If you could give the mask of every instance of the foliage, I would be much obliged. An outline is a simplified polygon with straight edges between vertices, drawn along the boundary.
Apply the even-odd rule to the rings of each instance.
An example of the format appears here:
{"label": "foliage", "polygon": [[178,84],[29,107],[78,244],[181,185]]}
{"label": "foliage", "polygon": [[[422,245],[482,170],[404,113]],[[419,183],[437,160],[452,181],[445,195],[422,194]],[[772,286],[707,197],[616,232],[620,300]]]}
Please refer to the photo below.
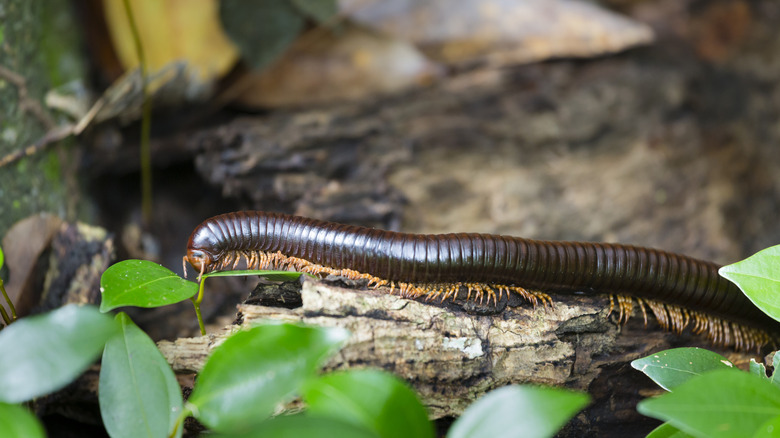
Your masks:
{"label": "foliage", "polygon": [[669,391],[695,377],[710,371],[724,369],[733,369],[734,365],[724,357],[708,350],[697,348],[680,348],[663,351],[631,362],[632,367],[644,373],[664,389]]}
{"label": "foliage", "polygon": [[761,251],[742,261],[722,267],[719,271],[720,275],[735,283],[756,306],[775,319],[780,321],[780,244]]}
{"label": "foliage", "polygon": [[239,432],[251,430],[252,426],[270,416],[279,402],[289,401],[305,381],[314,376],[324,358],[348,337],[346,330],[335,328],[318,328],[302,327],[289,324],[281,324],[256,327],[233,335],[214,351],[200,373],[187,405],[199,420],[214,430],[222,432]]}
{"label": "foliage", "polygon": [[487,437],[545,437],[552,436],[574,415],[587,405],[589,398],[586,394],[578,393],[556,388],[509,386],[493,391],[470,406],[454,424],[448,434],[448,438]]}
{"label": "foliage", "polygon": [[98,312],[94,307],[71,304],[46,314],[23,318],[0,331],[0,349],[3,353],[0,357],[0,401],[11,403],[24,402],[56,390],[66,385],[86,369],[99,355],[106,341],[119,330],[116,323],[109,317]]}
{"label": "foliage", "polygon": [[127,260],[110,266],[101,277],[101,290],[102,298],[100,308],[101,312],[106,312],[123,306],[158,307],[179,302],[194,296],[198,292],[197,284],[183,279],[168,269],[156,263],[144,260]]}
{"label": "foliage", "polygon": [[721,437],[736,437],[753,436],[768,421],[780,417],[780,389],[757,377],[748,373],[731,370],[720,370],[709,372],[694,378],[663,396],[641,402],[638,406],[638,412],[668,421],[675,427],[694,436]]}
{"label": "foliage", "polygon": [[43,429],[34,416],[17,403],[25,402],[63,387],[84,371],[98,356],[106,341],[119,331],[116,323],[109,317],[100,313],[96,308],[88,306],[67,305],[50,313],[21,319],[0,332],[0,376],[0,401],[5,402],[0,404],[0,429],[4,437],[44,437]]}
{"label": "foliage", "polygon": [[[176,428],[178,419],[182,412],[183,401],[179,385],[171,368],[152,340],[123,313],[119,313],[116,317],[121,333],[108,341],[103,352],[99,382],[99,400],[101,413],[105,427],[112,437],[135,437],[143,435],[150,437],[167,436]],[[175,435],[181,436],[180,428]]]}
{"label": "foliage", "polygon": [[203,297],[205,279],[210,277],[260,275],[271,281],[293,281],[300,277],[301,273],[284,271],[242,270],[205,273],[199,285],[181,278],[172,271],[156,263],[143,260],[127,260],[115,264],[107,269],[101,278],[101,299],[100,311],[105,312],[124,306],[155,307],[177,303],[189,298],[193,303],[202,334],[206,334],[200,310],[200,303]]}
{"label": "foliage", "polygon": [[310,382],[303,390],[303,398],[307,401],[310,414],[337,419],[370,430],[379,437],[433,437],[434,432],[426,411],[416,394],[403,382],[383,372],[374,370],[357,370],[330,374]]}
{"label": "foliage", "polygon": [[0,403],[0,430],[5,438],[44,438],[45,434],[44,429],[35,416],[25,408],[19,405],[12,404]]}
{"label": "foliage", "polygon": [[[0,333],[0,402],[21,403],[57,390],[74,379],[96,359],[102,348],[99,400],[104,424],[111,437],[181,437],[184,419],[191,415],[223,437],[331,435],[349,437],[432,437],[435,433],[422,403],[406,383],[386,371],[354,370],[319,376],[317,372],[325,359],[349,336],[344,329],[306,327],[289,324],[264,325],[238,331],[213,350],[205,364],[185,405],[174,373],[151,339],[122,312],[113,319],[101,313],[120,306],[156,307],[187,299],[200,300],[205,277],[238,274],[234,272],[204,275],[196,298],[197,284],[181,279],[169,270],[151,262],[131,260],[109,267],[100,282],[103,301],[100,311],[94,307],[70,305],[46,314],[22,319]],[[490,437],[499,432],[527,436],[552,436],[558,428],[586,404],[589,396],[556,389],[511,386],[494,391],[467,410],[451,429],[448,436]],[[8,436],[43,436],[40,424],[22,405],[0,403],[0,427],[13,421],[15,429]],[[271,419],[281,404],[299,395],[310,408],[306,413]],[[275,280],[296,279],[301,274],[275,271],[246,271],[239,274],[267,274]]]}
{"label": "foliage", "polygon": [[[750,370],[746,373],[738,370],[722,356],[705,350],[685,348],[664,351],[632,362],[632,366],[646,374],[662,387],[670,392],[655,398],[642,401],[637,408],[643,414],[668,421],[647,436],[652,438],[671,437],[762,437],[777,436],[780,429],[780,378],[777,372],[780,361],[780,352],[775,353],[773,360],[774,373],[768,377],[764,365],[751,361]],[[720,268],[720,274],[735,283],[751,301],[773,318],[780,322],[780,245],[760,252],[740,262]]]}

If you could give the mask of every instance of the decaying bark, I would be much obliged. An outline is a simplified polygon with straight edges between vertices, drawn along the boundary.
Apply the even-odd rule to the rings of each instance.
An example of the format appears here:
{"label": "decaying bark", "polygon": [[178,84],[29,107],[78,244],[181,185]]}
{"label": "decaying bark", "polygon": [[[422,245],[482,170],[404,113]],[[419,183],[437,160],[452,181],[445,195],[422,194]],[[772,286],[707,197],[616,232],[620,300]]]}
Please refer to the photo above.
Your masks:
{"label": "decaying bark", "polygon": [[[635,406],[640,399],[660,390],[642,374],[630,367],[630,361],[676,345],[707,345],[702,338],[665,333],[654,327],[644,328],[641,315],[635,316],[627,326],[619,327],[608,318],[609,298],[604,296],[557,295],[552,307],[532,307],[513,297],[499,301],[498,306],[461,301],[454,303],[428,303],[409,300],[377,290],[349,287],[339,282],[305,280],[301,289],[302,306],[293,308],[240,304],[237,323],[209,336],[160,342],[159,347],[177,373],[188,374],[198,371],[211,351],[231,332],[266,321],[285,321],[327,327],[344,327],[353,334],[346,344],[325,366],[325,370],[373,367],[390,371],[408,381],[419,394],[434,419],[459,415],[470,403],[489,390],[514,383],[526,383],[565,387],[590,392],[595,401],[565,432],[565,436],[599,436],[618,435],[625,430],[638,431],[651,429],[654,422],[636,413]],[[738,363],[746,361],[748,356],[730,353],[730,357]]]}

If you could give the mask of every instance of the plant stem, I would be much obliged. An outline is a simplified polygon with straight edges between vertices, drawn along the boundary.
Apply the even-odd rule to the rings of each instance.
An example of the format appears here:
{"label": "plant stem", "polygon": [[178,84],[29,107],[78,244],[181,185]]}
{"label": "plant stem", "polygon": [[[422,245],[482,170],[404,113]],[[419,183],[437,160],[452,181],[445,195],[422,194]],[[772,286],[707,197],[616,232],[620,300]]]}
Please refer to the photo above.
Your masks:
{"label": "plant stem", "polygon": [[201,312],[200,307],[203,297],[205,281],[205,278],[201,278],[199,285],[199,291],[197,295],[192,297],[191,300],[193,303],[198,321],[202,337],[206,335],[205,327],[203,321]]}
{"label": "plant stem", "polygon": [[196,300],[197,304],[201,303],[203,298],[205,286],[205,277],[204,277],[200,280],[199,285],[199,291]]}
{"label": "plant stem", "polygon": [[0,305],[0,312],[2,315],[2,317],[6,324],[6,326],[10,324],[11,322],[6,311],[2,305]]}
{"label": "plant stem", "polygon": [[169,438],[174,438],[177,434],[178,428],[183,427],[183,423],[186,418],[186,417],[190,415],[190,413],[187,409],[183,409],[179,416],[178,416],[175,424],[169,436]]}
{"label": "plant stem", "polygon": [[130,29],[132,35],[138,58],[142,84],[142,94],[143,98],[141,127],[140,148],[141,176],[142,204],[142,209],[143,223],[148,226],[151,222],[152,212],[152,184],[150,142],[151,102],[149,95],[147,75],[147,70],[143,47],[135,20],[131,9],[129,0],[123,0],[124,7],[127,15]]}
{"label": "plant stem", "polygon": [[16,320],[17,316],[15,308],[12,301],[9,298],[4,287],[2,279],[0,279],[0,292],[1,290],[3,296],[8,304],[11,311],[12,319],[12,320]]}
{"label": "plant stem", "polygon": [[200,302],[195,299],[191,299],[192,302],[195,309],[196,314],[200,330],[202,336],[205,336],[206,334],[205,328],[200,308]]}

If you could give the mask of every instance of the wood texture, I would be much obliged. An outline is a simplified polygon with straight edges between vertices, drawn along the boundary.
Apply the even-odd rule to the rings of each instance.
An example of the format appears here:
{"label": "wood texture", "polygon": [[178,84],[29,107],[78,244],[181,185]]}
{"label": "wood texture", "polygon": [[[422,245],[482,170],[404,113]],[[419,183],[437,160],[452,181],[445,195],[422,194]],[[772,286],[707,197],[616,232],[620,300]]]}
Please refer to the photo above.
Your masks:
{"label": "wood texture", "polygon": [[[551,309],[529,307],[516,301],[500,302],[498,307],[469,303],[427,303],[407,300],[386,293],[345,286],[343,282],[305,280],[301,291],[302,305],[293,309],[246,304],[239,305],[237,322],[205,337],[179,339],[174,342],[159,342],[159,347],[178,374],[190,374],[200,369],[209,353],[232,331],[266,321],[281,321],[350,329],[352,336],[343,348],[326,363],[325,370],[373,367],[388,370],[407,380],[420,395],[434,420],[456,416],[478,397],[492,389],[514,383],[550,385],[588,391],[594,398],[593,404],[573,421],[562,436],[619,436],[626,431],[648,432],[655,423],[635,412],[635,404],[642,398],[660,391],[648,378],[630,367],[630,361],[673,346],[693,345],[708,346],[704,338],[661,332],[652,320],[644,329],[641,315],[635,317],[623,328],[607,318],[608,301],[607,297],[557,296]],[[722,352],[738,363],[745,364],[750,355]]]}

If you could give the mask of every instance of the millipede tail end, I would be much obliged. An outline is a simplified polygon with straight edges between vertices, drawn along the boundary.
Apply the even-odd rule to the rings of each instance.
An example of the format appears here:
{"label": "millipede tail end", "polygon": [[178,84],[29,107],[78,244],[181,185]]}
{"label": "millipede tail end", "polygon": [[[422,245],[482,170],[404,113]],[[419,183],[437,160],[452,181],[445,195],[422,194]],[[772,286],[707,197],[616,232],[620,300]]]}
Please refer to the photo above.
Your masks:
{"label": "millipede tail end", "polygon": [[635,303],[638,304],[643,315],[645,327],[648,323],[647,309],[649,308],[661,327],[665,330],[680,334],[686,329],[690,329],[694,334],[703,335],[711,342],[716,345],[726,347],[730,346],[740,351],[747,351],[754,350],[758,353],[763,346],[777,342],[770,334],[763,330],[721,318],[699,311],[695,311],[679,306],[655,300],[637,298],[621,295],[610,295],[610,315],[617,307],[618,311],[618,325],[625,325],[633,312]]}

